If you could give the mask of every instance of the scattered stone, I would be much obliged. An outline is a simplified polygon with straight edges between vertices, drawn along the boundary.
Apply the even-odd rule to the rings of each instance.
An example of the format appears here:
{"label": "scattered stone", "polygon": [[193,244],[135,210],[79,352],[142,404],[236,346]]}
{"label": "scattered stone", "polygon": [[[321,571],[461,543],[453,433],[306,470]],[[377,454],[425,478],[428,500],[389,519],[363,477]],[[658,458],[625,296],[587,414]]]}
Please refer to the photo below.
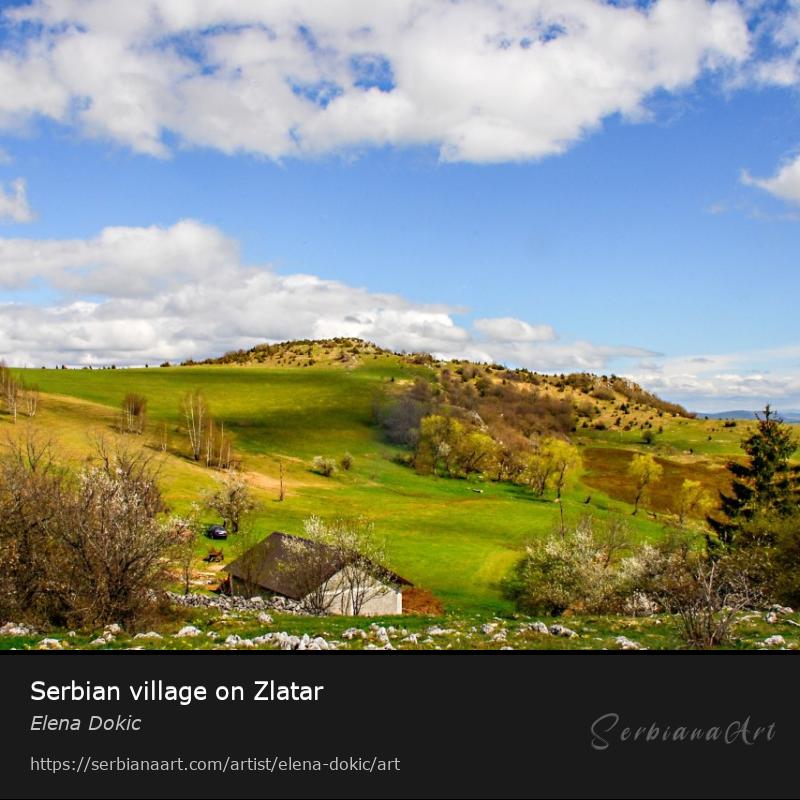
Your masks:
{"label": "scattered stone", "polygon": [[560,624],[552,624],[549,629],[550,634],[556,636],[566,638],[575,638],[579,635],[574,631]]}
{"label": "scattered stone", "polygon": [[300,602],[279,596],[268,598],[259,597],[247,598],[237,596],[215,595],[207,595],[196,593],[182,594],[167,592],[167,597],[173,604],[186,607],[205,608],[215,608],[224,612],[237,611],[262,611],[266,609],[275,610],[288,614],[307,614],[302,608]]}
{"label": "scattered stone", "polygon": [[35,629],[22,623],[6,622],[0,629],[0,635],[13,636],[26,636],[35,634]]}
{"label": "scattered stone", "polygon": [[492,641],[499,642],[505,642],[507,638],[507,633],[505,630],[501,630],[492,637]]}
{"label": "scattered stone", "polygon": [[175,635],[177,637],[194,637],[200,635],[201,631],[195,626],[188,625],[180,629]]}
{"label": "scattered stone", "polygon": [[120,635],[123,631],[122,627],[118,623],[113,623],[105,626],[103,633],[106,634],[111,634],[112,636],[116,636]]}
{"label": "scattered stone", "polygon": [[486,635],[490,635],[495,631],[497,627],[497,623],[484,623],[481,627],[481,632]]}
{"label": "scattered stone", "polygon": [[149,631],[147,632],[137,634],[132,638],[137,639],[163,639],[162,635],[154,631]]}
{"label": "scattered stone", "polygon": [[418,644],[418,634],[409,634],[400,641],[405,642],[412,644]]}
{"label": "scattered stone", "polygon": [[58,639],[52,638],[43,638],[38,644],[38,650],[63,650],[64,648],[63,644]]}
{"label": "scattered stone", "polygon": [[448,629],[442,628],[438,626],[433,626],[428,628],[428,632],[429,636],[437,636],[450,635],[456,632],[454,629]]}
{"label": "scattered stone", "polygon": [[786,644],[784,637],[780,635],[774,635],[764,640],[763,644],[768,647],[784,647]]}
{"label": "scattered stone", "polygon": [[615,641],[619,649],[627,651],[639,650],[643,649],[639,643],[632,640],[624,636],[617,636]]}
{"label": "scattered stone", "polygon": [[532,632],[543,635],[550,635],[550,631],[547,626],[543,622],[539,621],[535,621],[528,624],[527,629]]}
{"label": "scattered stone", "polygon": [[357,637],[363,639],[367,639],[367,633],[365,630],[353,627],[351,627],[344,631],[341,637],[346,640],[351,640]]}
{"label": "scattered stone", "polygon": [[777,614],[780,616],[787,616],[793,614],[794,610],[790,607],[785,607],[777,604],[770,607],[769,611]]}
{"label": "scattered stone", "polygon": [[260,612],[257,617],[258,621],[264,624],[273,624],[273,617],[269,614],[265,612]]}

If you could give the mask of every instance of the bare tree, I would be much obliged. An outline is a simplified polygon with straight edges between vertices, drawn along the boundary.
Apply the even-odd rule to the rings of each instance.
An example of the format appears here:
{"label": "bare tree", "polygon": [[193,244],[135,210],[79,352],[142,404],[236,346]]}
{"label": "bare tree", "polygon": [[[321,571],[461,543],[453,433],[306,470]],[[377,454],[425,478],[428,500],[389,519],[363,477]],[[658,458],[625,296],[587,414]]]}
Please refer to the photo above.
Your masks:
{"label": "bare tree", "polygon": [[0,461],[0,512],[3,516],[0,580],[2,587],[0,606],[13,606],[22,614],[59,625],[129,622],[150,604],[153,593],[167,581],[167,557],[174,545],[174,531],[157,520],[163,506],[152,459],[142,451],[133,451],[103,442],[99,460],[71,478],[48,459],[49,446],[30,440],[26,445],[19,444]]}
{"label": "bare tree", "polygon": [[255,509],[257,505],[247,483],[241,475],[232,473],[223,478],[222,485],[216,490],[207,495],[205,499],[205,505],[219,514],[225,526],[230,527],[231,533],[238,533],[244,516]]}
{"label": "bare tree", "polygon": [[158,443],[159,447],[162,452],[167,452],[169,445],[169,430],[166,422],[162,421],[158,427]]}
{"label": "bare tree", "polygon": [[192,458],[199,462],[203,454],[207,422],[209,414],[207,404],[201,390],[194,390],[183,397],[181,409],[189,437]]}
{"label": "bare tree", "polygon": [[283,461],[281,458],[279,461],[279,502],[283,502],[285,499],[284,474],[284,466]]}
{"label": "bare tree", "polygon": [[35,417],[38,411],[40,393],[37,385],[23,385],[23,399],[25,412],[29,418]]}
{"label": "bare tree", "polygon": [[171,530],[171,535],[174,541],[173,550],[173,557],[179,568],[184,591],[184,594],[189,594],[199,528],[198,520],[199,516],[199,507],[193,504],[189,514],[185,516],[172,516],[167,523]]}
{"label": "bare tree", "polygon": [[333,610],[358,616],[370,600],[386,594],[391,590],[391,573],[385,567],[385,554],[384,543],[376,537],[373,524],[362,518],[337,520],[327,524],[318,517],[311,517],[304,522],[304,539],[291,540],[292,555],[289,560],[295,583],[299,583],[304,605],[314,613],[328,613]]}
{"label": "bare tree", "polygon": [[386,559],[385,542],[376,536],[373,523],[361,518],[349,520],[338,520],[331,526],[332,544],[342,565],[340,574],[345,595],[343,610],[357,617],[369,601],[390,593],[391,573],[384,566]]}
{"label": "bare tree", "polygon": [[685,639],[690,646],[697,648],[707,648],[724,644],[729,640],[738,614],[742,611],[759,603],[761,599],[759,592],[743,573],[726,571],[724,563],[699,557],[689,557],[676,571],[658,593],[659,602],[665,608],[679,617]]}
{"label": "bare tree", "polygon": [[7,412],[12,416],[14,424],[17,422],[18,408],[20,397],[20,386],[18,381],[5,364],[5,362],[0,362],[0,389]]}
{"label": "bare tree", "polygon": [[121,405],[121,421],[120,428],[124,433],[143,434],[146,424],[147,404],[148,402],[146,397],[138,393],[130,392],[125,395]]}

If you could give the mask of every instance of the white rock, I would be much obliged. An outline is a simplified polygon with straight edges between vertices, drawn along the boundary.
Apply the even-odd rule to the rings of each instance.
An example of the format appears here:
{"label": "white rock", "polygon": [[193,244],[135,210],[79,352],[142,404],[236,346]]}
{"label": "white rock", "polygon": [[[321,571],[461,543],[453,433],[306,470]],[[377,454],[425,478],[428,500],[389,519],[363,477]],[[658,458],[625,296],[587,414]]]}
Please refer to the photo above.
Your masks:
{"label": "white rock", "polygon": [[497,623],[484,623],[481,627],[481,632],[486,635],[489,635],[493,633],[497,627]]}
{"label": "white rock", "polygon": [[109,633],[113,636],[117,636],[121,634],[123,630],[121,626],[117,623],[113,623],[108,625],[104,627],[104,634]]}
{"label": "white rock", "polygon": [[257,617],[258,621],[264,624],[269,624],[273,623],[273,617],[269,614],[265,612],[260,612]]}
{"label": "white rock", "polygon": [[60,650],[64,649],[62,643],[58,640],[54,638],[43,638],[38,644],[38,649],[43,650]]}
{"label": "white rock", "polygon": [[578,636],[576,632],[560,624],[555,624],[550,626],[549,631],[551,635],[567,638],[574,638]]}
{"label": "white rock", "polygon": [[449,635],[455,633],[454,629],[448,629],[442,628],[438,626],[433,626],[428,628],[428,632],[429,636],[436,636]]}
{"label": "white rock", "polygon": [[627,651],[635,650],[639,650],[643,649],[639,643],[632,640],[624,636],[617,636],[615,641],[619,649]]}
{"label": "white rock", "polygon": [[177,637],[192,637],[200,635],[201,631],[195,626],[188,625],[180,629],[175,635]]}
{"label": "white rock", "polygon": [[148,631],[150,632],[140,633],[137,634],[132,638],[137,639],[162,639],[163,637],[158,633],[154,631]]}
{"label": "white rock", "polygon": [[418,644],[418,638],[417,634],[410,634],[401,640],[401,642],[407,642],[411,644]]}
{"label": "white rock", "polygon": [[21,623],[7,622],[0,629],[0,635],[17,636],[31,635],[35,632],[34,629]]}
{"label": "white rock", "polygon": [[528,624],[528,629],[533,632],[544,635],[550,635],[550,632],[548,628],[543,622],[539,621],[535,621]]}
{"label": "white rock", "polygon": [[769,611],[765,618],[765,621],[770,624],[776,624],[778,621],[778,614],[773,611]]}
{"label": "white rock", "polygon": [[771,647],[782,647],[786,645],[784,637],[780,635],[774,635],[764,640],[764,645]]}

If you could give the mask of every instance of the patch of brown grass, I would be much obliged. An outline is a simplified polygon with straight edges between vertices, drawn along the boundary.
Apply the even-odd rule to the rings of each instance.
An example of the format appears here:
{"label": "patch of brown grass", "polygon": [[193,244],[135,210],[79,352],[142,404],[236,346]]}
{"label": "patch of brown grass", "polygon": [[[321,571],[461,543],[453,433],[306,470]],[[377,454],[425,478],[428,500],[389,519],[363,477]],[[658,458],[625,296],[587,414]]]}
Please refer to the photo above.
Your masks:
{"label": "patch of brown grass", "polygon": [[[656,456],[656,460],[663,468],[663,475],[660,481],[652,486],[646,508],[661,513],[675,512],[677,494],[684,480],[688,479],[700,481],[716,503],[719,491],[728,491],[730,487],[730,477],[723,465],[703,460],[688,462],[684,459],[677,461]],[[586,448],[582,453],[586,472],[582,481],[587,485],[599,489],[614,499],[633,504],[634,499],[634,486],[628,474],[629,465],[636,453],[631,450],[608,448]]]}

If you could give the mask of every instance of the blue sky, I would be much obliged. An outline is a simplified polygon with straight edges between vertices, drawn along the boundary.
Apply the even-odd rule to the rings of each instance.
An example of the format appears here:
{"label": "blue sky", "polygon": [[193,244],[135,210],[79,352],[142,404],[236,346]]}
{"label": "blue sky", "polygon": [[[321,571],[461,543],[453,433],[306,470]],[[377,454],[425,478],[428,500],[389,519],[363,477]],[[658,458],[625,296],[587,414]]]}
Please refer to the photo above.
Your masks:
{"label": "blue sky", "polygon": [[310,3],[217,3],[147,4],[53,2],[6,5],[0,48],[0,350],[11,363],[130,363],[203,356],[268,339],[357,334],[391,347],[502,361],[548,371],[589,370],[630,375],[664,396],[705,411],[766,403],[800,409],[800,326],[797,321],[800,176],[798,109],[800,4],[665,0],[645,6],[596,0],[536,0],[504,6],[476,0],[459,5],[431,2],[423,14],[399,2],[390,16],[360,2],[337,2],[338,15]]}

